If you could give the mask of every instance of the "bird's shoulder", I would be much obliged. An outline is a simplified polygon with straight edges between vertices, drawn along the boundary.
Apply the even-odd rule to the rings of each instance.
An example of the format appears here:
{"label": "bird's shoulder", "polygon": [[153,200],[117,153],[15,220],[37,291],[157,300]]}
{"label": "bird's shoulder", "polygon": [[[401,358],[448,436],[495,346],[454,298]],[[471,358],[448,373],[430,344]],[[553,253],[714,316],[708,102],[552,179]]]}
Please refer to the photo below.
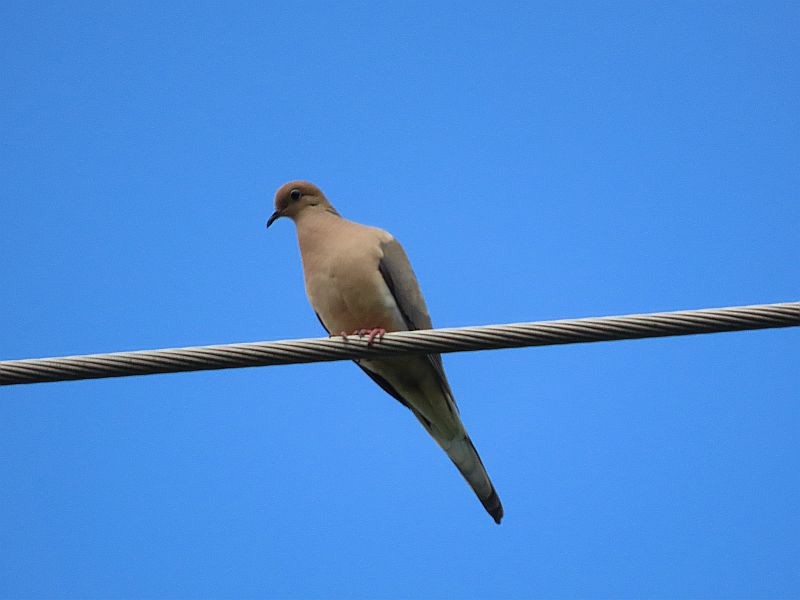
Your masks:
{"label": "bird's shoulder", "polygon": [[380,244],[388,243],[394,241],[394,237],[387,231],[375,226],[367,225],[344,219],[342,219],[342,225],[348,233],[362,239],[368,239]]}

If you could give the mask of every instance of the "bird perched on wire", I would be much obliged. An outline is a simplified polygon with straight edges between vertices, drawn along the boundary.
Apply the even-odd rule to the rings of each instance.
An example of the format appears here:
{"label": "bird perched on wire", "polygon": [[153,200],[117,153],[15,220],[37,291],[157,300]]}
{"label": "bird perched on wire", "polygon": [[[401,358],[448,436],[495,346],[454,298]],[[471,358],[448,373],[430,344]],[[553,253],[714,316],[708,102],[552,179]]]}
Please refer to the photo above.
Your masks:
{"label": "bird perched on wire", "polygon": [[[302,261],[307,295],[321,323],[330,335],[368,335],[369,345],[389,332],[432,328],[432,323],[416,278],[403,248],[388,232],[353,222],[341,217],[319,188],[306,181],[291,181],[280,187],[275,194],[275,210],[267,222],[267,228],[281,217],[288,217],[295,222]],[[449,457],[472,488],[489,514],[499,524],[503,516],[503,507],[483,464],[463,425],[439,355],[427,355],[355,360],[356,364],[384,390],[408,408]]]}

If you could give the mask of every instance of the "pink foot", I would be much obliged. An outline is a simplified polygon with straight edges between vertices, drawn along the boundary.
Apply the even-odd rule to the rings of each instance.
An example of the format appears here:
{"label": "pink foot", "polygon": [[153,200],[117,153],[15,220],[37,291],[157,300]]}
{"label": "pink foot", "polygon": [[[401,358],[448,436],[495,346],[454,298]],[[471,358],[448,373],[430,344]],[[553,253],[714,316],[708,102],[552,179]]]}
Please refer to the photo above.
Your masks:
{"label": "pink foot", "polygon": [[373,343],[377,337],[378,341],[382,340],[386,332],[385,328],[374,328],[372,329],[362,329],[354,331],[354,335],[358,335],[359,337],[363,337],[364,335],[368,335],[367,344],[370,347]]}
{"label": "pink foot", "polygon": [[376,338],[381,341],[386,332],[386,330],[382,328],[374,328],[369,332],[368,336],[367,345],[370,346],[372,345]]}

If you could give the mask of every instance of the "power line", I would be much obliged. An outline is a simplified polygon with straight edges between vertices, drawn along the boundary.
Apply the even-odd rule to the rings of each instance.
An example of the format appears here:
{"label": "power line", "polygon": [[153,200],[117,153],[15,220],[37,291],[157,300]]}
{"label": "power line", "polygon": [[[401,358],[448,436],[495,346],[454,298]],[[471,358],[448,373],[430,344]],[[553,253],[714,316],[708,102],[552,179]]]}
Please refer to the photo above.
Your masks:
{"label": "power line", "polygon": [[383,357],[410,354],[440,353],[673,336],[796,326],[800,325],[800,302],[616,316],[388,333],[381,341],[369,347],[365,339],[356,336],[245,343],[34,359],[0,361],[0,385],[6,385],[166,373]]}

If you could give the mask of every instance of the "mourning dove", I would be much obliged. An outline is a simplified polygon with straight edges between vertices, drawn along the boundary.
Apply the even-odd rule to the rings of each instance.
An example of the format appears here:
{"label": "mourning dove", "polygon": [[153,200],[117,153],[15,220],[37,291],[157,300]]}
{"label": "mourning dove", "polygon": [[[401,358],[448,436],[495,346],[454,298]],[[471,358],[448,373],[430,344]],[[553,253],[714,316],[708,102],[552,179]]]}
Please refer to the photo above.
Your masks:
{"label": "mourning dove", "polygon": [[[432,323],[413,271],[403,248],[388,232],[343,219],[317,186],[303,181],[292,181],[279,188],[275,196],[275,211],[268,220],[267,227],[280,217],[288,217],[295,222],[303,267],[306,292],[319,320],[330,335],[369,334],[369,343],[386,332],[431,329]],[[383,389],[411,411],[457,467],[494,520],[499,524],[503,515],[502,505],[482,462],[463,425],[439,355],[429,355],[355,360],[356,364]]]}

